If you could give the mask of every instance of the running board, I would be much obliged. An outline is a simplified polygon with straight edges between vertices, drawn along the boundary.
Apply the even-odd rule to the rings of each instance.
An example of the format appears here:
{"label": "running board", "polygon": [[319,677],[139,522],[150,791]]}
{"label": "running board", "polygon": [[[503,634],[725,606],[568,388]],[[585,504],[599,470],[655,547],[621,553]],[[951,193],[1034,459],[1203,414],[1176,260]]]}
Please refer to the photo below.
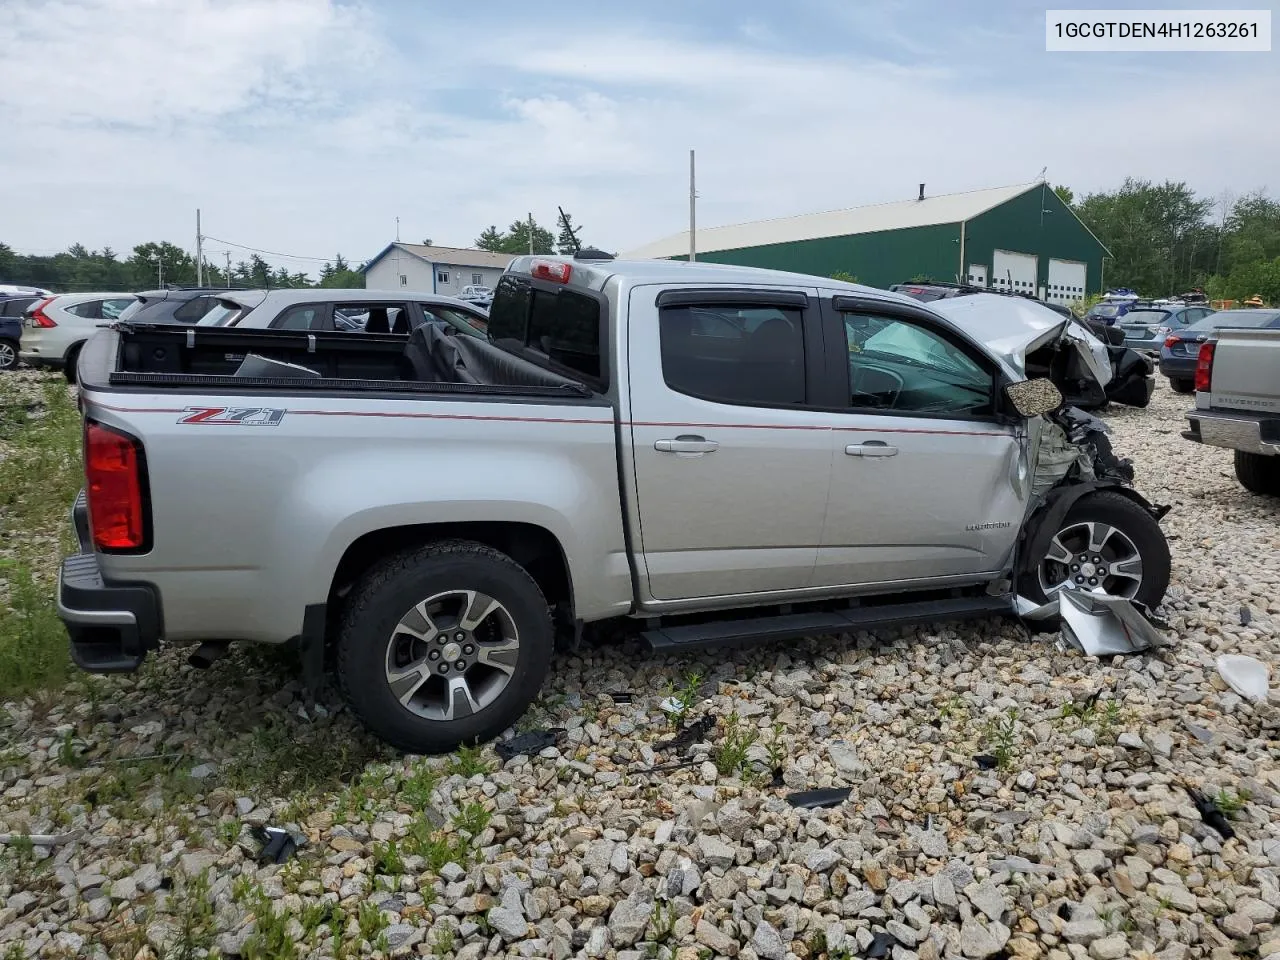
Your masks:
{"label": "running board", "polygon": [[1011,597],[978,596],[940,599],[874,606],[858,606],[836,611],[821,611],[673,626],[660,626],[640,634],[653,650],[688,650],[798,638],[815,634],[846,632],[851,630],[884,628],[940,621],[1009,615],[1014,612]]}

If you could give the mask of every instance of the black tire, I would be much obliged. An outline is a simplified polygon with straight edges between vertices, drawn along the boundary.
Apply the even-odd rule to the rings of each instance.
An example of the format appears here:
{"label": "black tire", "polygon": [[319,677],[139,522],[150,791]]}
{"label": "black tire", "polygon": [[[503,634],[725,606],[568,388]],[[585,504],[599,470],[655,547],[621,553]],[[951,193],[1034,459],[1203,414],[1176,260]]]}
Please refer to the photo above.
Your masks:
{"label": "black tire", "polygon": [[1244,488],[1250,492],[1265,495],[1280,496],[1280,456],[1258,454],[1236,450],[1234,460],[1236,476]]}
{"label": "black tire", "polygon": [[[554,634],[548,604],[537,584],[522,567],[495,549],[470,541],[443,541],[393,557],[372,569],[353,591],[340,628],[337,646],[337,679],[346,701],[371,732],[397,748],[417,754],[439,753],[494,738],[517,720],[539,692],[551,662]],[[453,719],[431,719],[413,712],[394,695],[387,674],[387,655],[397,623],[417,604],[443,593],[474,589],[494,599],[506,609],[518,633],[518,651],[512,674],[494,700],[473,713]]]}
{"label": "black tire", "polygon": [[1169,378],[1169,382],[1172,390],[1177,393],[1182,394],[1189,394],[1194,392],[1194,381],[1186,378]]}
{"label": "black tire", "polygon": [[18,361],[19,343],[6,338],[7,339],[0,339],[0,371],[13,370],[17,365]]}
{"label": "black tire", "polygon": [[64,376],[69,384],[76,384],[77,380],[77,366],[79,354],[83,346],[83,343],[79,343],[72,346],[68,351],[65,356]]}
{"label": "black tire", "polygon": [[[1108,524],[1129,538],[1142,560],[1142,582],[1133,598],[1154,610],[1162,601],[1168,586],[1171,569],[1171,559],[1168,543],[1158,523],[1145,509],[1125,495],[1112,491],[1102,490],[1084,496],[1073,505],[1060,525],[1062,531],[1074,525],[1090,521]],[[1019,593],[1039,603],[1046,603],[1047,597],[1038,579],[1038,559],[1035,567],[1019,579]]]}

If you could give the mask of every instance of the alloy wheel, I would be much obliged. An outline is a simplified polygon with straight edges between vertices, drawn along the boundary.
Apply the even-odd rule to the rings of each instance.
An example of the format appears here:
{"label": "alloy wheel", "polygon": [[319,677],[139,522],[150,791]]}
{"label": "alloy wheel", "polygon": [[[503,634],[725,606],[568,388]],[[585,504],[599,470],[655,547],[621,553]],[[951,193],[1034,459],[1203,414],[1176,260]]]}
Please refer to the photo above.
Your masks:
{"label": "alloy wheel", "polygon": [[1039,585],[1047,598],[1064,589],[1092,591],[1130,599],[1136,596],[1143,583],[1143,560],[1133,540],[1118,528],[1103,522],[1088,521],[1071,524],[1060,531],[1050,542],[1049,550],[1038,568]]}

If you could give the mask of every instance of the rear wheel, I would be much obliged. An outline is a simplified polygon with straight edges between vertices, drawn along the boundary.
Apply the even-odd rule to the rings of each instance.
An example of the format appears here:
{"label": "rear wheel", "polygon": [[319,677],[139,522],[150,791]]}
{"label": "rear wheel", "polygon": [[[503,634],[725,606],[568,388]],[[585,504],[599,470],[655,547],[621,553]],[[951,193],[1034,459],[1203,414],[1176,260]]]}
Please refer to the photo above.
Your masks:
{"label": "rear wheel", "polygon": [[0,339],[0,370],[10,370],[16,367],[18,359],[18,344],[14,341],[7,339]]}
{"label": "rear wheel", "polygon": [[1194,381],[1186,378],[1170,378],[1169,382],[1173,391],[1180,394],[1189,394],[1194,392]]}
{"label": "rear wheel", "polygon": [[1160,605],[1168,585],[1171,565],[1168,543],[1156,520],[1142,507],[1121,493],[1102,491],[1081,497],[1067,513],[1050,543],[1048,552],[1019,586],[1023,594],[1042,603],[1063,589],[1100,592],[1138,601],[1152,608]]}
{"label": "rear wheel", "polygon": [[1267,495],[1280,496],[1280,456],[1272,455],[1263,455],[1237,450],[1235,454],[1235,472],[1240,483],[1250,492]]}
{"label": "rear wheel", "polygon": [[549,667],[553,646],[553,627],[546,600],[530,575],[506,555],[475,542],[448,541],[421,548],[390,559],[370,572],[353,593],[338,639],[338,681],[348,703],[371,731],[394,746],[412,753],[438,753],[494,737],[516,721],[539,691]]}
{"label": "rear wheel", "polygon": [[76,344],[69,349],[65,357],[64,375],[68,383],[73,384],[77,383],[77,366],[79,354],[83,346],[82,342],[81,344]]}

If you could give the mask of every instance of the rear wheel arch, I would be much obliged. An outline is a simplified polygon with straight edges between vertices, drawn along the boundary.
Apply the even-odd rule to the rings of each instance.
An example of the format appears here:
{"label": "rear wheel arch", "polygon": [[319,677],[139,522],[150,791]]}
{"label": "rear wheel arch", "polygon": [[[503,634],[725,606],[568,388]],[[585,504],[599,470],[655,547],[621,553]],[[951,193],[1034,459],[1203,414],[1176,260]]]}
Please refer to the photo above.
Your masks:
{"label": "rear wheel arch", "polygon": [[563,606],[572,614],[574,604],[572,575],[566,552],[558,538],[545,527],[521,522],[458,522],[452,523],[417,524],[383,528],[365,533],[348,545],[334,570],[328,594],[329,608],[336,611],[352,588],[371,568],[394,555],[445,540],[466,540],[489,547],[505,555],[529,573],[551,606]]}
{"label": "rear wheel arch", "polygon": [[77,383],[77,374],[76,367],[78,362],[78,358],[87,340],[79,340],[68,347],[64,354],[64,374],[69,383]]}

